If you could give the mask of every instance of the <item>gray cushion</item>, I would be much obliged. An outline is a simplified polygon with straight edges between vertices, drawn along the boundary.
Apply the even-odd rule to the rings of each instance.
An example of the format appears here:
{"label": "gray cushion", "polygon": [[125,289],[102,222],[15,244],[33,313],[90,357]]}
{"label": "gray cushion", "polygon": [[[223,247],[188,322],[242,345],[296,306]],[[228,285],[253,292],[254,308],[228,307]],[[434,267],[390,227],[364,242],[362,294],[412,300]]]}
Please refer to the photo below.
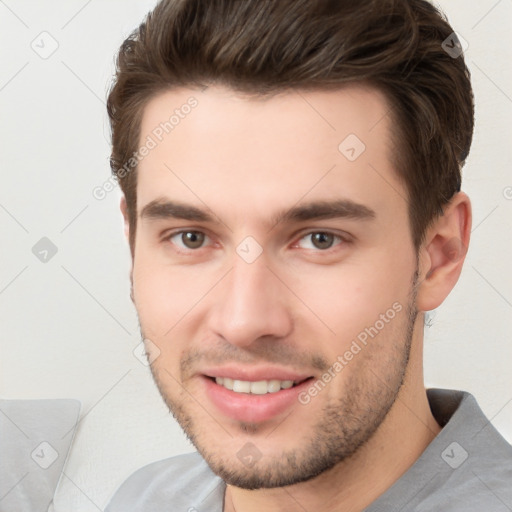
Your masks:
{"label": "gray cushion", "polygon": [[76,427],[80,410],[80,402],[68,399],[56,399],[54,400],[0,400],[0,512],[47,512],[63,469]]}

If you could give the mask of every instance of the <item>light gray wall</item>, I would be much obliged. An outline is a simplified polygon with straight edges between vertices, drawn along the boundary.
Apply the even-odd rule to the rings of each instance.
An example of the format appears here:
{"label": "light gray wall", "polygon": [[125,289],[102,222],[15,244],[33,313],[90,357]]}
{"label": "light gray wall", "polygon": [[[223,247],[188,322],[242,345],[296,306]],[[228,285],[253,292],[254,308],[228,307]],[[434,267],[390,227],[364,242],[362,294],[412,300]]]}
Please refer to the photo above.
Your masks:
{"label": "light gray wall", "polygon": [[[87,511],[101,508],[120,481],[138,466],[166,455],[191,450],[177,426],[172,422],[153,385],[148,370],[132,353],[140,341],[135,313],[129,298],[129,257],[118,207],[120,194],[117,188],[100,200],[92,192],[109,178],[109,134],[104,103],[117,47],[155,2],[148,0],[46,0],[4,0],[0,2],[0,234],[0,397],[5,398],[76,398],[82,401],[82,416],[74,449],[55,504],[55,510]],[[510,0],[471,2],[464,0],[444,0],[439,3],[468,45],[466,57],[473,76],[477,107],[475,140],[464,174],[464,189],[473,200],[474,222],[472,243],[460,282],[445,304],[434,315],[426,336],[426,381],[429,386],[460,388],[474,393],[485,411],[505,437],[512,442],[512,279],[511,274],[512,186],[511,159],[512,125],[511,29],[512,4]]]}

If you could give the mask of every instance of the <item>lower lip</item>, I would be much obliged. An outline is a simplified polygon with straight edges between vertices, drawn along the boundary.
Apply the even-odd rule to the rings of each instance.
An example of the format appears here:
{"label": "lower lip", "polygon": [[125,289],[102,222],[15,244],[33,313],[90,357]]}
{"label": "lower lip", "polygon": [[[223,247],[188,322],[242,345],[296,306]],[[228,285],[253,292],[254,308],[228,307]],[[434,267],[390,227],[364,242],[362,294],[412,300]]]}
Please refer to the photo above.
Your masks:
{"label": "lower lip", "polygon": [[213,404],[225,415],[238,421],[250,423],[259,423],[270,420],[275,417],[285,412],[294,405],[299,405],[298,397],[299,393],[309,387],[311,378],[289,389],[283,389],[274,393],[267,393],[263,395],[244,393],[239,393],[229,390],[218,384],[210,378],[202,376],[206,389],[206,394]]}

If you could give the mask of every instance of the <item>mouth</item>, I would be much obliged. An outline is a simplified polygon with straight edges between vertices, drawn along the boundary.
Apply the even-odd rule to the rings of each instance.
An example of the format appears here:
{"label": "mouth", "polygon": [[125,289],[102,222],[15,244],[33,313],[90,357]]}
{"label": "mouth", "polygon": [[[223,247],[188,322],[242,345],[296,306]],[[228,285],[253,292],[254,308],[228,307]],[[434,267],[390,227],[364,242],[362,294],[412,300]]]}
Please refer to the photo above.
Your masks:
{"label": "mouth", "polygon": [[230,371],[230,373],[218,371],[224,375],[216,375],[217,371],[201,375],[201,379],[205,396],[221,416],[232,421],[258,424],[280,418],[284,415],[289,415],[295,407],[304,407],[298,400],[299,394],[307,389],[314,377],[289,374],[285,372],[262,372],[258,374],[248,375],[243,372]]}
{"label": "mouth", "polygon": [[259,395],[264,395],[268,393],[276,393],[280,391],[292,388],[304,382],[313,378],[314,377],[309,377],[295,381],[291,380],[279,380],[277,379],[253,381],[233,379],[228,377],[208,377],[218,385],[236,393],[241,393]]}

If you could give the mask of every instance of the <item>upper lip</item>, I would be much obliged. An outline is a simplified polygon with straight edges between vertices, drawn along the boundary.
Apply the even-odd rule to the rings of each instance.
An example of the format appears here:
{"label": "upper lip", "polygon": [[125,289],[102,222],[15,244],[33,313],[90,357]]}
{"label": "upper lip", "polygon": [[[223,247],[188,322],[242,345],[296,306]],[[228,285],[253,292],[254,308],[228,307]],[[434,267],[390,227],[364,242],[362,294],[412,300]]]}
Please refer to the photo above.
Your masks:
{"label": "upper lip", "polygon": [[228,378],[235,380],[249,381],[254,382],[266,380],[277,380],[282,381],[289,380],[297,383],[303,381],[312,376],[311,374],[301,373],[290,369],[274,366],[247,367],[231,365],[223,365],[225,366],[207,368],[202,370],[202,374],[213,378],[217,377]]}

